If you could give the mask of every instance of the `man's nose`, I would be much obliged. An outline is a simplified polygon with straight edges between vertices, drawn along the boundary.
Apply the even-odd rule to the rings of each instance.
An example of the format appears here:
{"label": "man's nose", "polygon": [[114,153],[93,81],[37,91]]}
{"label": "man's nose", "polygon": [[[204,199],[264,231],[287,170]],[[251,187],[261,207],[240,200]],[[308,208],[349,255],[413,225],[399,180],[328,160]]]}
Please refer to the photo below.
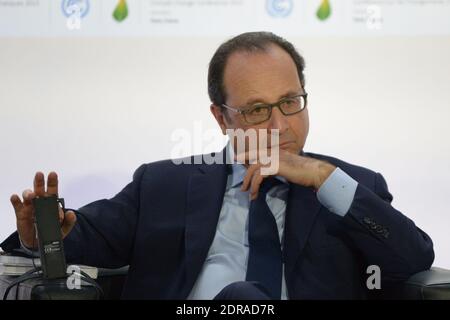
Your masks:
{"label": "man's nose", "polygon": [[283,115],[279,108],[273,108],[272,111],[269,125],[269,129],[278,129],[280,135],[285,131],[288,129],[289,125],[288,126],[287,116]]}

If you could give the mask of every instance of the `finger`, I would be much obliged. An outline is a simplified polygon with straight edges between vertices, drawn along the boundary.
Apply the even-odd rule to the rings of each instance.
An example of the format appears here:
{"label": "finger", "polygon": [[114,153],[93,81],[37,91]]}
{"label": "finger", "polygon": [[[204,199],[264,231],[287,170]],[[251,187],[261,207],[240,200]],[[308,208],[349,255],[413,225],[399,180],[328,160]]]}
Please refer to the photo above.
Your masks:
{"label": "finger", "polygon": [[250,198],[251,200],[255,200],[258,196],[259,191],[261,184],[265,177],[260,174],[260,170],[258,170],[254,175],[251,182],[250,193]]}
{"label": "finger", "polygon": [[28,219],[32,218],[33,214],[33,208],[34,208],[32,199],[33,200],[35,197],[35,193],[32,191],[28,189],[29,190],[25,190],[22,194],[23,200],[22,206],[20,211],[16,212],[16,215],[17,219]]}
{"label": "finger", "polygon": [[76,222],[77,219],[75,213],[72,211],[70,210],[65,213],[65,217],[64,222],[61,228],[62,236],[63,238],[67,236],[73,228],[75,226]]}
{"label": "finger", "polygon": [[45,194],[45,183],[44,174],[41,172],[37,172],[34,179],[34,191],[37,196],[44,196]]}
{"label": "finger", "polygon": [[253,164],[255,165],[250,165],[247,170],[246,175],[244,178],[241,188],[242,191],[247,191],[250,185],[251,180],[255,171],[259,169],[260,165],[258,164]]}
{"label": "finger", "polygon": [[62,208],[60,206],[59,209],[59,223],[62,224],[65,217],[65,214]]}
{"label": "finger", "polygon": [[22,195],[23,199],[23,203],[25,207],[31,206],[33,205],[32,201],[36,196],[36,195],[32,190],[28,189],[24,191],[23,191]]}
{"label": "finger", "polygon": [[47,178],[47,194],[52,195],[57,195],[58,193],[58,177],[56,172],[50,172]]}
{"label": "finger", "polygon": [[13,194],[10,198],[10,201],[17,215],[17,213],[23,208],[23,204],[20,198],[17,194]]}
{"label": "finger", "polygon": [[234,158],[234,160],[240,163],[250,164],[254,164],[257,162],[258,158],[258,151],[257,149],[254,149],[240,153],[237,153]]}

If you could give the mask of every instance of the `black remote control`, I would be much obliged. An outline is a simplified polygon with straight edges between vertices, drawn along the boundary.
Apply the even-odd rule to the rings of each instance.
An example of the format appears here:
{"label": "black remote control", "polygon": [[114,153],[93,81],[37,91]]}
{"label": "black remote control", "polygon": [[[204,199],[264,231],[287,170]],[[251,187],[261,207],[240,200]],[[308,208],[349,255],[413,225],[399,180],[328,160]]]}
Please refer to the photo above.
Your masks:
{"label": "black remote control", "polygon": [[65,277],[67,268],[65,258],[61,232],[61,227],[59,221],[59,210],[58,199],[56,195],[50,196],[38,197],[33,200],[35,211],[35,218],[38,237],[41,263],[44,278],[52,279]]}

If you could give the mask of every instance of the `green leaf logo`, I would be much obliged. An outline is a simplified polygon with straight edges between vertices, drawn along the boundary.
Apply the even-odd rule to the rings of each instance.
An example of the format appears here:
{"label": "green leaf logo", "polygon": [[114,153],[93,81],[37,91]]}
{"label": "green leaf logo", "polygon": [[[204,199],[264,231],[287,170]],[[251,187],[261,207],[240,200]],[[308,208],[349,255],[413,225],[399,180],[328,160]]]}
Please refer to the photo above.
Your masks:
{"label": "green leaf logo", "polygon": [[328,0],[322,0],[322,2],[316,13],[317,16],[319,20],[323,21],[327,19],[331,14],[331,8],[330,4]]}
{"label": "green leaf logo", "polygon": [[124,20],[125,20],[128,15],[128,9],[127,5],[126,0],[119,0],[119,2],[116,7],[113,13],[113,17],[116,21],[120,22]]}

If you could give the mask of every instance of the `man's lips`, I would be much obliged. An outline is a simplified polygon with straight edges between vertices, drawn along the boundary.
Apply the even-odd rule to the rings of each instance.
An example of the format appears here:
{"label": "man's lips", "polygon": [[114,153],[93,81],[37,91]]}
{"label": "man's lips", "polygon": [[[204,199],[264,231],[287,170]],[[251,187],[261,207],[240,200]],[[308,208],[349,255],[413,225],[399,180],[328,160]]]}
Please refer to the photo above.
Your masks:
{"label": "man's lips", "polygon": [[269,149],[277,148],[281,148],[289,146],[295,143],[295,141],[285,141],[285,142],[273,145],[270,145],[270,144],[266,147]]}

